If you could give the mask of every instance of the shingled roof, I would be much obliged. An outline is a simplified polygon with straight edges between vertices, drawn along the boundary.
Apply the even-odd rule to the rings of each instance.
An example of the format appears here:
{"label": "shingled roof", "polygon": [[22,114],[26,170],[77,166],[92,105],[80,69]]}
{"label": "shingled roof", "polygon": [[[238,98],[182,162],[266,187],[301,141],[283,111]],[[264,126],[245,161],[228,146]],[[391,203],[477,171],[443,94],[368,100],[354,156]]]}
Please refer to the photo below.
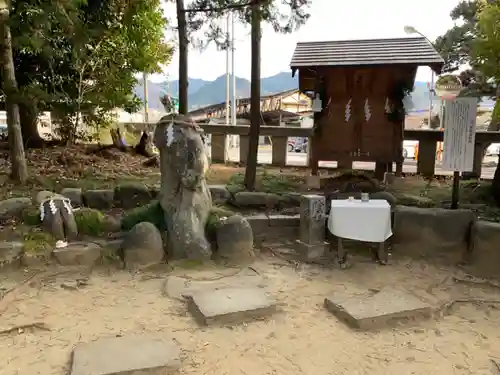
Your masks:
{"label": "shingled roof", "polygon": [[346,66],[377,65],[410,64],[420,66],[430,66],[434,69],[440,70],[445,61],[442,58],[427,39],[423,37],[415,37],[411,38],[376,39],[366,40],[332,41],[318,42],[305,42],[297,43],[290,66],[294,71],[298,68],[305,67],[315,67],[324,66],[335,67]]}

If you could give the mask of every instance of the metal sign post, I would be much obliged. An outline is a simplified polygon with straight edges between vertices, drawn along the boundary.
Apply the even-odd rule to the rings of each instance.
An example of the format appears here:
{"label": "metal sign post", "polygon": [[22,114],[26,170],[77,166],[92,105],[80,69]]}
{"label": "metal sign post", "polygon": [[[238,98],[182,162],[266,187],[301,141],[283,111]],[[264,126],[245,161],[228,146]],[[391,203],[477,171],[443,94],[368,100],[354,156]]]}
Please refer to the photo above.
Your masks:
{"label": "metal sign post", "polygon": [[446,99],[443,102],[445,115],[442,121],[444,129],[444,143],[442,169],[453,172],[452,202],[451,209],[458,209],[459,193],[459,184],[461,172],[469,172],[473,170],[475,137],[476,129],[477,103],[477,98],[463,98]]}

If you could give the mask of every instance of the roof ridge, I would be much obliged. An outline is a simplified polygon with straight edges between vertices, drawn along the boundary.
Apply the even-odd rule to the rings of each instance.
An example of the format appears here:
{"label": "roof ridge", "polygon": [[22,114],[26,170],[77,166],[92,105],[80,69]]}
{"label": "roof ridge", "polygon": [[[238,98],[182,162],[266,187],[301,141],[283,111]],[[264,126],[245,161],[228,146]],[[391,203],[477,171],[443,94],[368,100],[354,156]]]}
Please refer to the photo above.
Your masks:
{"label": "roof ridge", "polygon": [[300,41],[296,44],[315,44],[328,43],[351,42],[380,42],[391,41],[414,40],[419,40],[428,41],[426,37],[420,36],[404,37],[382,38],[375,38],[353,39],[342,39],[334,40],[312,41]]}

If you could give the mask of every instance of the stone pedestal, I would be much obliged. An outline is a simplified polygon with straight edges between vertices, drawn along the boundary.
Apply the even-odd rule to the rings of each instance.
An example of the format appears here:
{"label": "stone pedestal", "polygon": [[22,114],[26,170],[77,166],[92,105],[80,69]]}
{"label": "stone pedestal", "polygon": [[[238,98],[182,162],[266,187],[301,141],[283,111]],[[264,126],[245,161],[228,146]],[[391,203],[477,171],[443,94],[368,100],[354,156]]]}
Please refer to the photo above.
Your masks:
{"label": "stone pedestal", "polygon": [[299,253],[303,255],[306,260],[316,259],[319,258],[323,255],[326,248],[325,237],[325,197],[320,195],[303,195],[300,210],[300,234],[299,239],[297,242],[297,249]]}

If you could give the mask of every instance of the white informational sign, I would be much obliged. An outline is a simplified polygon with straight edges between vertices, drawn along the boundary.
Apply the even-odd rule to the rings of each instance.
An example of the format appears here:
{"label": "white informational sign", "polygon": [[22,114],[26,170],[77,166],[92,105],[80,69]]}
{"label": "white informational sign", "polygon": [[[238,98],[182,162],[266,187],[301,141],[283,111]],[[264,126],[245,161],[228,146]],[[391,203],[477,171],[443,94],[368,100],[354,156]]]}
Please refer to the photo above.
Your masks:
{"label": "white informational sign", "polygon": [[477,103],[477,98],[454,98],[456,99],[444,100],[444,117],[443,121],[444,129],[444,139],[442,169],[450,171],[471,172],[473,168],[474,151],[476,127]]}

